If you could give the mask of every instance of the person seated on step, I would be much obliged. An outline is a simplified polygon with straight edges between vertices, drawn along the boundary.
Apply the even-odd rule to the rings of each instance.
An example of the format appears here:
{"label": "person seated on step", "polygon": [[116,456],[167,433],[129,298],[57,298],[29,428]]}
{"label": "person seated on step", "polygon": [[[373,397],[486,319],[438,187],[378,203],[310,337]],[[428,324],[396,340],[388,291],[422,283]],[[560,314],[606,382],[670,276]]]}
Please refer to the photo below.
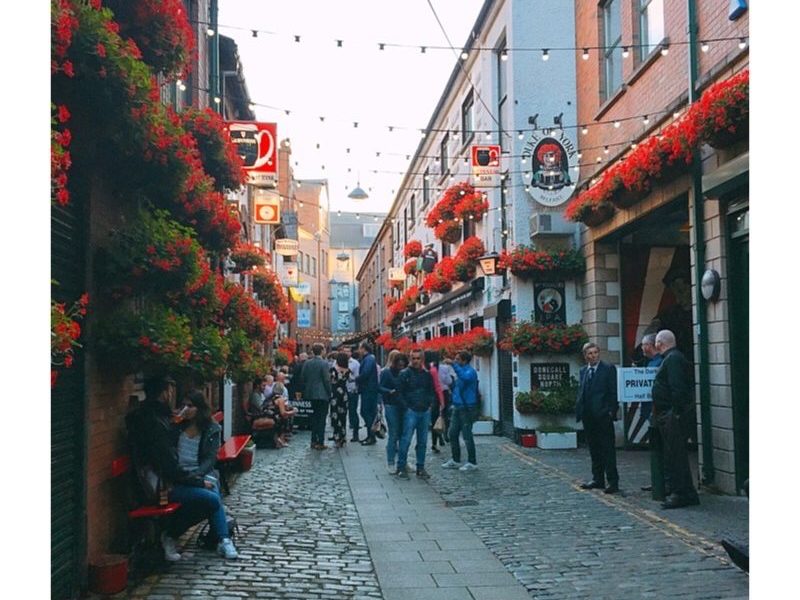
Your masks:
{"label": "person seated on step", "polygon": [[[177,552],[176,541],[189,527],[206,519],[212,519],[221,538],[229,538],[223,505],[213,483],[205,481],[204,477],[181,466],[178,460],[177,448],[173,442],[173,426],[170,405],[174,396],[174,382],[165,376],[147,378],[144,385],[145,399],[125,419],[134,467],[144,498],[153,504],[158,504],[162,491],[167,491],[169,503],[180,503],[180,507],[171,516],[161,536],[161,541],[166,561],[180,561],[181,555]],[[238,556],[232,544],[220,544],[218,551],[227,558],[234,558]]]}

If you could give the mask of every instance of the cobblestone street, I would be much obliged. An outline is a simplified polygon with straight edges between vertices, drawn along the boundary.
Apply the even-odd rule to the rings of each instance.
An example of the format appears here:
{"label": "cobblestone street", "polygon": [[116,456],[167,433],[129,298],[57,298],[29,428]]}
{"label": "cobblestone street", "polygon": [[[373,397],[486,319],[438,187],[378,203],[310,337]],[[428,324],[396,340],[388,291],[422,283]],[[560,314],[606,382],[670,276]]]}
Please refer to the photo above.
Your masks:
{"label": "cobblestone street", "polygon": [[519,598],[656,598],[667,594],[680,598],[747,598],[749,578],[730,564],[718,542],[722,534],[747,539],[747,499],[701,494],[701,506],[666,512],[639,487],[648,483],[646,452],[619,452],[622,494],[611,497],[577,487],[587,477],[589,460],[587,450],[551,451],[521,448],[500,437],[478,437],[479,470],[473,473],[441,470],[440,465],[450,454],[428,455],[429,484],[419,480],[399,481],[386,471],[383,442],[371,447],[348,445],[345,451],[312,452],[308,447],[308,432],[299,432],[286,450],[259,450],[252,470],[238,477],[226,502],[239,522],[239,561],[224,561],[211,552],[196,549],[196,528],[183,539],[183,559],[131,587],[124,596],[157,600],[188,598],[373,598],[495,600]]}

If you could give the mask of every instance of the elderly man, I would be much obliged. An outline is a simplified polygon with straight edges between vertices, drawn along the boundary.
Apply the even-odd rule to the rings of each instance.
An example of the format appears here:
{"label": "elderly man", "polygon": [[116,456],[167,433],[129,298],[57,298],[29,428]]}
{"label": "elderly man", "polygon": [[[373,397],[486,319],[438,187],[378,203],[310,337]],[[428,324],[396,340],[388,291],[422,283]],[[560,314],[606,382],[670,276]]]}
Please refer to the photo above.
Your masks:
{"label": "elderly man", "polygon": [[324,443],[325,426],[328,408],[332,393],[332,388],[330,372],[327,362],[322,356],[325,347],[318,342],[312,345],[313,359],[305,361],[300,374],[303,393],[303,398],[311,401],[313,413],[311,419],[311,449],[318,450],[324,450],[328,448]]}
{"label": "elderly man", "polygon": [[[619,479],[616,464],[614,422],[618,408],[616,367],[599,359],[599,345],[588,341],[583,347],[583,354],[587,364],[580,370],[580,386],[576,403],[576,421],[583,421],[584,429],[589,448],[591,459],[592,480],[580,485],[584,489],[604,489],[605,494],[613,494],[619,492]],[[608,487],[604,482],[607,478]]]}
{"label": "elderly man", "polygon": [[688,456],[687,445],[691,424],[690,417],[694,407],[692,391],[692,376],[690,363],[676,347],[676,336],[669,330],[660,330],[656,336],[655,348],[663,357],[663,361],[656,375],[652,388],[653,406],[653,417],[663,445],[663,454],[665,478],[669,482],[672,493],[662,505],[665,510],[699,504],[699,498],[693,482]]}

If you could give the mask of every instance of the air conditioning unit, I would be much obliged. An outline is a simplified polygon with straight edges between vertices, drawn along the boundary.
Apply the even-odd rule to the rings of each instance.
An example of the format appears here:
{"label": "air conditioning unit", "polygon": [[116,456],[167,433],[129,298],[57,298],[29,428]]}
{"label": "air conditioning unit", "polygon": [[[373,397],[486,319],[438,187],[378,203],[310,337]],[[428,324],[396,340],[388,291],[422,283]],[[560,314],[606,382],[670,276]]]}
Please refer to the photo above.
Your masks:
{"label": "air conditioning unit", "polygon": [[566,220],[560,213],[535,213],[530,218],[530,235],[531,239],[544,236],[570,236],[574,234],[576,230],[576,224]]}

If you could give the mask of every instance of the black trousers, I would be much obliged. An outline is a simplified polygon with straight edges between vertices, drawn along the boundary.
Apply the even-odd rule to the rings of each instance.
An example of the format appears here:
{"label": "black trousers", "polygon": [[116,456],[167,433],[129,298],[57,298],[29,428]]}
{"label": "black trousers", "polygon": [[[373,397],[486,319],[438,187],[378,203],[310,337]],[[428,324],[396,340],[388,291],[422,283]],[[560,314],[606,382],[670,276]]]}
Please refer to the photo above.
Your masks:
{"label": "black trousers", "polygon": [[663,460],[665,475],[665,480],[669,482],[672,494],[684,499],[692,499],[697,498],[697,492],[694,486],[687,449],[687,444],[689,437],[688,425],[689,419],[678,417],[672,411],[655,416],[656,426],[659,432],[663,449]]}
{"label": "black trousers", "polygon": [[324,444],[325,427],[328,410],[329,399],[311,399],[312,408],[313,412],[311,418],[311,444]]}
{"label": "black trousers", "polygon": [[602,484],[607,480],[609,486],[618,486],[619,478],[616,463],[615,436],[612,417],[599,418],[601,419],[583,418],[584,428],[591,458],[592,480]]}

